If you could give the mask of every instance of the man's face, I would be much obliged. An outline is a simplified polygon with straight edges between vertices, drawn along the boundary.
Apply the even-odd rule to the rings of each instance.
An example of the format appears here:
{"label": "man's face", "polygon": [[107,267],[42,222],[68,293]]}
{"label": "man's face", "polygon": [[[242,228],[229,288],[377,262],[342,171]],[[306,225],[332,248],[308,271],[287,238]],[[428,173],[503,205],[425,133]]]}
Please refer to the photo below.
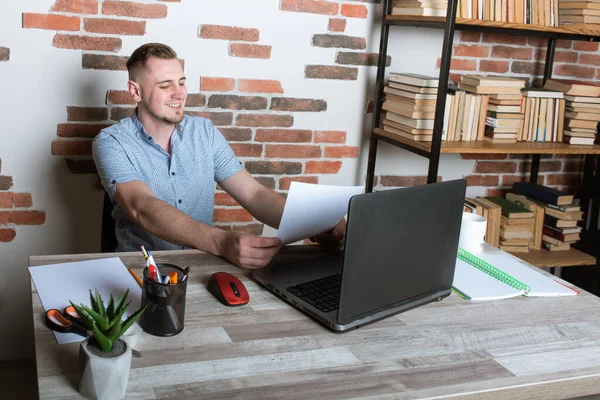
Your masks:
{"label": "man's face", "polygon": [[139,85],[139,106],[144,108],[150,116],[159,121],[170,124],[175,124],[181,122],[184,116],[183,112],[187,94],[185,83],[186,79],[180,62],[176,59],[163,59],[152,57],[147,60],[145,68],[141,71],[140,76],[137,80]]}

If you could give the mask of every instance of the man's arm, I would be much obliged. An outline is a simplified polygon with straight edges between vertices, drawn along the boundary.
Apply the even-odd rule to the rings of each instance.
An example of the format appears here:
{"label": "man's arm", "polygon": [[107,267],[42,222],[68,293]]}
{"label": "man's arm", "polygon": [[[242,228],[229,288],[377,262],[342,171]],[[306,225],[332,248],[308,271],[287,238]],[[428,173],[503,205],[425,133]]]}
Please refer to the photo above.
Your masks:
{"label": "man's arm", "polygon": [[[272,190],[266,188],[257,181],[246,170],[242,170],[220,183],[221,187],[257,219],[262,222],[274,228],[278,229],[280,224],[286,200],[283,197]],[[338,224],[328,232],[324,232],[310,239],[327,247],[338,248],[342,246],[345,235],[346,227],[346,222],[343,217]]]}
{"label": "man's arm", "polygon": [[167,241],[188,247],[192,247],[215,255],[224,257],[235,264],[246,269],[263,268],[280,249],[281,241],[276,238],[261,238],[246,233],[234,231],[230,232],[209,226],[194,219],[172,206],[155,197],[150,187],[142,181],[136,180],[117,184],[115,196],[116,201],[135,222],[144,229]]}
{"label": "man's arm", "polygon": [[278,229],[285,205],[285,199],[274,191],[266,188],[261,184],[245,170],[241,170],[220,183],[220,186],[251,214],[257,219],[271,227]]}
{"label": "man's arm", "polygon": [[195,220],[176,208],[155,197],[151,188],[143,181],[135,180],[116,185],[115,200],[123,209],[139,226],[153,234],[169,242],[187,247],[191,247],[214,254],[220,255],[220,242],[224,240],[224,231],[207,225]]}

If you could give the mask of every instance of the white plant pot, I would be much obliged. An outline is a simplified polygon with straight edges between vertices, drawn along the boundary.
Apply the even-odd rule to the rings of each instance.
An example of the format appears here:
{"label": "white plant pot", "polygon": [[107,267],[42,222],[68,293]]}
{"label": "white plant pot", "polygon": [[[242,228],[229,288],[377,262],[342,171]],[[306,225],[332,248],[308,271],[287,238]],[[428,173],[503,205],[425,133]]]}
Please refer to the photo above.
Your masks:
{"label": "white plant pot", "polygon": [[114,400],[123,398],[125,396],[131,364],[132,354],[131,348],[126,342],[119,339],[114,345],[112,352],[105,353],[89,344],[89,339],[85,339],[80,345],[79,360],[81,374],[81,378],[79,388],[79,392],[84,396],[91,399],[106,400]]}

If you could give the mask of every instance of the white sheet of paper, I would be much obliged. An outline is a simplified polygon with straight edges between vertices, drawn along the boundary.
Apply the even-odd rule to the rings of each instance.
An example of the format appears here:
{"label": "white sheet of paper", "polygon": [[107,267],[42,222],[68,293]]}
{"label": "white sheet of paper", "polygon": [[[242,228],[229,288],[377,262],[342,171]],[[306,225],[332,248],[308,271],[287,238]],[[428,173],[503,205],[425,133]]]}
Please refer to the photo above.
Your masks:
{"label": "white sheet of paper", "polygon": [[284,245],[311,237],[331,229],[347,214],[350,197],[364,192],[364,186],[334,186],[320,185],[297,182],[292,182],[289,191],[277,236],[281,239]]}
{"label": "white sheet of paper", "polygon": [[[107,306],[111,292],[115,300],[129,289],[127,301],[131,301],[127,313],[132,314],[140,308],[142,291],[139,286],[126,267],[118,257],[109,258],[58,264],[29,267],[30,273],[45,311],[55,308],[61,311],[70,304],[69,300],[76,304],[82,304],[90,306],[89,290],[97,288]],[[71,333],[62,333],[54,332],[59,344],[74,342],[84,340],[81,336]]]}

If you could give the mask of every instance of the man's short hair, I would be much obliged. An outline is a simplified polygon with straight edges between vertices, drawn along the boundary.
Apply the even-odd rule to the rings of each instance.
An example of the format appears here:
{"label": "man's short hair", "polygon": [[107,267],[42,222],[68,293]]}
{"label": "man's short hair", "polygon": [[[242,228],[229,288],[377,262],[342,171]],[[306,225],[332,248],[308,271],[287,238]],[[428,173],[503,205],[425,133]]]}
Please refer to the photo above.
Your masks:
{"label": "man's short hair", "polygon": [[167,45],[159,43],[147,43],[137,48],[130,56],[126,64],[128,71],[130,80],[135,80],[136,76],[145,66],[148,59],[152,57],[156,57],[162,59],[177,59],[177,54],[172,48]]}

